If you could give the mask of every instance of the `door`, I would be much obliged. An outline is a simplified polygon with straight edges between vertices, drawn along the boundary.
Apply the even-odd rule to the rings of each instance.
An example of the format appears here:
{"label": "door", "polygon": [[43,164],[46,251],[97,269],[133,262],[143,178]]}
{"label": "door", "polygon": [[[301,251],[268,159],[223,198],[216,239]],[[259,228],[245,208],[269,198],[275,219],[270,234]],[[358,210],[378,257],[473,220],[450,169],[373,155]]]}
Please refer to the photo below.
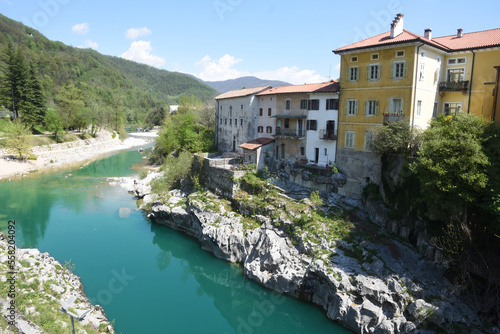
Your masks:
{"label": "door", "polygon": [[317,164],[319,161],[319,148],[315,148],[315,163]]}

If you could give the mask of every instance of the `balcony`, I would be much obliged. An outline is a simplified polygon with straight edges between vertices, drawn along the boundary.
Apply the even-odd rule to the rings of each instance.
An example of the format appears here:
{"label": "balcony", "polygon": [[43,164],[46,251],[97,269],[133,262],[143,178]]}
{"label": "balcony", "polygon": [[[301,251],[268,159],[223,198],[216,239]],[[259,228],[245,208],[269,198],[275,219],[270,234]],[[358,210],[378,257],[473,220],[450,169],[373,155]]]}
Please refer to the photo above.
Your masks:
{"label": "balcony", "polygon": [[288,128],[290,129],[284,129],[280,127],[276,127],[276,132],[275,137],[286,138],[301,138],[305,137],[305,131],[300,129],[294,129]]}
{"label": "balcony", "polygon": [[452,81],[448,82],[439,82],[439,92],[444,92],[457,91],[466,92],[468,89],[469,81]]}
{"label": "balcony", "polygon": [[333,130],[321,129],[319,132],[319,138],[325,140],[337,140],[337,131]]}
{"label": "balcony", "polygon": [[396,113],[392,113],[388,112],[383,114],[383,124],[386,125],[387,125],[392,122],[396,122],[400,121],[404,118],[404,114],[401,112]]}

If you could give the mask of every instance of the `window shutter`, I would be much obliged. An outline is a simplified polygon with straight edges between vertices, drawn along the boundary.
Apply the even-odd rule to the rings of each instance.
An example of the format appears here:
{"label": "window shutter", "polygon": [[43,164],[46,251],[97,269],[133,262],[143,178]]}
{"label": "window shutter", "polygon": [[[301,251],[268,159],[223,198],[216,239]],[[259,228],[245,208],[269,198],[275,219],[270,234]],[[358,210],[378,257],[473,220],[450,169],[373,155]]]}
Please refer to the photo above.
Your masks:
{"label": "window shutter", "polygon": [[390,78],[394,78],[395,65],[394,61],[391,65],[390,74]]}
{"label": "window shutter", "polygon": [[351,68],[349,68],[351,67],[347,68],[346,75],[346,80],[349,81],[350,81],[350,76]]}
{"label": "window shutter", "polygon": [[381,63],[379,66],[378,64],[378,68],[377,79],[380,79],[381,75],[382,67]]}
{"label": "window shutter", "polygon": [[366,73],[365,77],[368,81],[370,78],[370,66],[368,65],[366,69]]}
{"label": "window shutter", "polygon": [[354,114],[357,115],[358,113],[358,101],[357,100],[353,103],[355,103],[355,107]]}
{"label": "window shutter", "polygon": [[375,115],[378,115],[379,113],[379,102],[377,99],[375,102]]}
{"label": "window shutter", "polygon": [[403,64],[404,71],[403,73],[403,77],[407,77],[408,67],[406,62],[404,63]]}
{"label": "window shutter", "polygon": [[344,106],[344,114],[346,115],[348,114],[349,102],[350,101],[346,101],[345,105]]}
{"label": "window shutter", "polygon": [[369,107],[369,100],[365,100],[364,107],[364,114],[367,115],[368,115]]}

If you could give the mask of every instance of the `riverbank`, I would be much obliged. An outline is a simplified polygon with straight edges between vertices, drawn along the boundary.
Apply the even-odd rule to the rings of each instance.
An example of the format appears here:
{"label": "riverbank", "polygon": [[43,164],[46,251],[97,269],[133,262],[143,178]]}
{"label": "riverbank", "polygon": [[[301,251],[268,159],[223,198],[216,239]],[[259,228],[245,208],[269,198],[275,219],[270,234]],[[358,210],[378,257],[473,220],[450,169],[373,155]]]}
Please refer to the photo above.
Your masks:
{"label": "riverbank", "polygon": [[[36,249],[22,249],[12,247],[4,235],[0,233],[0,265],[6,274],[0,280],[1,291],[0,298],[0,333],[14,333],[14,332],[35,334],[48,333],[59,333],[71,331],[71,321],[69,315],[63,313],[60,309],[61,305],[71,296],[76,297],[75,301],[70,307],[70,311],[79,315],[91,310],[81,322],[75,321],[75,329],[79,334],[82,330],[86,333],[115,333],[112,325],[108,320],[104,311],[100,306],[93,306],[84,292],[80,278],[71,272],[71,264],[62,265],[47,253],[41,253]],[[9,323],[15,323],[14,327]]]}
{"label": "riverbank", "polygon": [[[238,198],[224,199],[208,191],[190,193],[177,190],[171,191],[168,196],[144,195],[144,206],[149,208],[149,217],[155,222],[186,233],[199,241],[202,248],[225,260],[241,264],[244,269],[244,275],[275,291],[321,306],[329,318],[358,333],[374,333],[459,332],[468,333],[499,332],[495,327],[486,328],[469,302],[460,298],[460,291],[444,277],[442,268],[428,261],[408,244],[379,227],[360,201],[356,201],[331,193],[319,208],[307,198],[293,199],[286,195],[286,191],[275,194],[270,189],[263,189],[263,196],[242,192]],[[333,213],[337,218],[326,223],[321,222],[321,210],[327,216]],[[347,224],[351,224],[350,230],[339,238],[333,236]],[[117,183],[131,193],[130,183],[124,179]]]}
{"label": "riverbank", "polygon": [[118,135],[105,131],[100,131],[94,138],[64,143],[33,147],[33,153],[37,156],[36,160],[21,161],[10,159],[6,149],[0,149],[0,179],[6,179],[25,176],[34,171],[41,171],[60,167],[74,163],[82,163],[90,161],[98,157],[103,154],[124,149],[142,146],[154,140],[157,135],[157,131],[145,132],[140,132],[128,133],[129,137],[123,141],[118,138]]}

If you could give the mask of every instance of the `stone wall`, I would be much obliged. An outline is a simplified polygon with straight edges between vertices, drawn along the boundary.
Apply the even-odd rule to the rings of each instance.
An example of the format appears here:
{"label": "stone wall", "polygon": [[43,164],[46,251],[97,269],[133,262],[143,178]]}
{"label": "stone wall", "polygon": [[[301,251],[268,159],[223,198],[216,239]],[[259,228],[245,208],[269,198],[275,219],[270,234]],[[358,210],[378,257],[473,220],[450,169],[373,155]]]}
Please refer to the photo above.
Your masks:
{"label": "stone wall", "polygon": [[336,164],[338,169],[345,175],[349,177],[362,180],[366,182],[372,182],[380,185],[381,167],[380,155],[370,152],[357,151],[350,149],[339,147],[337,150],[337,155]]}
{"label": "stone wall", "polygon": [[200,179],[205,185],[209,189],[217,195],[227,198],[232,198],[235,193],[239,190],[239,183],[234,181],[245,175],[246,171],[240,171],[232,170],[231,159],[217,159],[212,156],[214,155],[204,154],[197,154],[196,157],[202,158],[202,164],[201,166],[199,158],[195,158],[193,168],[195,170],[200,170]]}

